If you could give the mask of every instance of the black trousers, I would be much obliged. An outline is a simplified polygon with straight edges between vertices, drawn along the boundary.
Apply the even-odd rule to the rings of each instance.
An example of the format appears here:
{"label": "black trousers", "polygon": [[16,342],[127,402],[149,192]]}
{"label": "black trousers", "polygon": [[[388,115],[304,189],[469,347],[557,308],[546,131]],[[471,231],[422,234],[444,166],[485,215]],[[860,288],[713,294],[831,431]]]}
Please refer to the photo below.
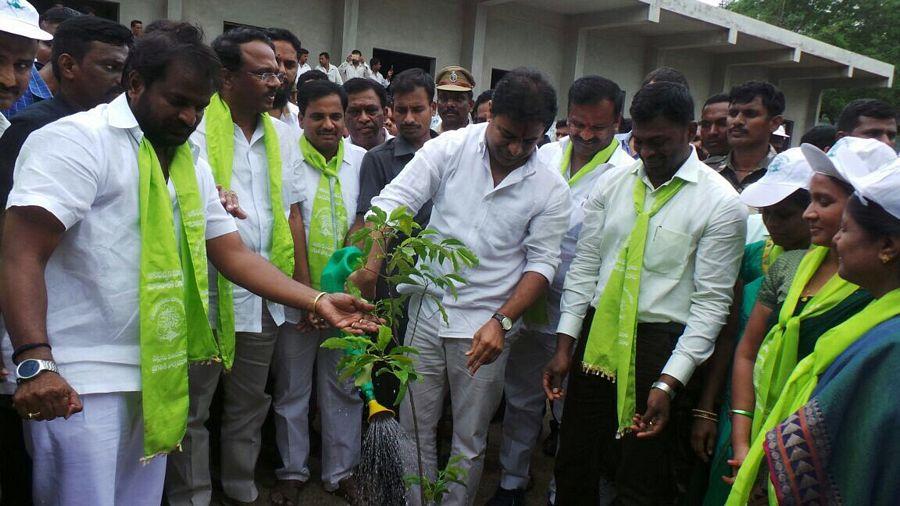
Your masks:
{"label": "black trousers", "polygon": [[13,506],[28,505],[32,503],[31,477],[32,467],[31,460],[26,450],[23,433],[22,420],[12,404],[12,397],[7,395],[0,395],[0,490],[2,494],[0,504]]}
{"label": "black trousers", "polygon": [[[693,401],[681,391],[671,410],[669,423],[660,436],[652,439],[638,439],[633,435],[626,435],[619,439],[615,438],[617,428],[616,385],[603,377],[582,373],[580,367],[593,317],[592,308],[586,316],[569,375],[555,468],[557,491],[557,505],[597,505],[600,494],[600,478],[610,482],[613,487],[614,504],[638,504],[657,505],[674,504],[678,495],[676,472],[682,466],[679,461],[684,457],[684,447],[690,441],[680,441],[676,434],[690,434],[691,422],[690,405]],[[657,380],[684,328],[678,324],[639,324],[637,329],[635,375],[637,412],[644,413],[651,384]]]}

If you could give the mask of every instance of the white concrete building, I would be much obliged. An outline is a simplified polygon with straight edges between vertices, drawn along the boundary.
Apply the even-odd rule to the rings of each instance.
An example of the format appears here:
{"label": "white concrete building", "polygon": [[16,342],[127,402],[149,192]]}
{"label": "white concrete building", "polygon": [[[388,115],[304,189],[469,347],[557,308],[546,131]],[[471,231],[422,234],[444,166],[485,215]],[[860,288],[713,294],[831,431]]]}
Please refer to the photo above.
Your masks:
{"label": "white concrete building", "polygon": [[157,18],[184,19],[200,24],[210,39],[221,33],[227,23],[284,27],[295,31],[309,50],[312,65],[320,51],[329,51],[336,65],[353,49],[360,49],[367,58],[375,54],[385,59],[417,56],[437,69],[452,63],[470,68],[477,82],[476,93],[491,86],[491,75],[523,65],[535,67],[550,75],[560,93],[561,117],[564,113],[567,88],[573,79],[586,74],[600,74],[617,82],[628,92],[627,104],[647,71],[663,64],[676,67],[687,75],[698,108],[707,97],[750,79],[769,80],[783,90],[787,99],[786,119],[794,121],[794,143],[817,119],[822,90],[835,87],[891,86],[894,66],[695,0],[260,0],[253,2],[234,0],[119,0],[118,19],[125,24],[136,17],[146,24]]}

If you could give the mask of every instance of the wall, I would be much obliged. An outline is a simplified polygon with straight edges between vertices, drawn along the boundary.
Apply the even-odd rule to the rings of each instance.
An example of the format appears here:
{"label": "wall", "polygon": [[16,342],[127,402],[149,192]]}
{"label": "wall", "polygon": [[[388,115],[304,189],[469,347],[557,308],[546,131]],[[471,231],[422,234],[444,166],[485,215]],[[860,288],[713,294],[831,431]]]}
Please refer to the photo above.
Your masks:
{"label": "wall", "polygon": [[[483,76],[474,76],[478,83],[477,92],[489,88],[492,68],[508,70],[521,66],[526,66],[536,68],[547,74],[555,88],[559,91],[561,84],[560,80],[563,73],[563,53],[564,49],[563,16],[524,5],[501,5],[489,9],[485,38]],[[565,83],[566,89],[569,83]]]}
{"label": "wall", "polygon": [[664,59],[664,64],[676,68],[685,74],[695,103],[695,117],[699,118],[701,108],[704,101],[713,94],[710,90],[710,75],[712,71],[712,61],[709,54],[696,50],[676,51],[667,52]]}
{"label": "wall", "polygon": [[[384,0],[376,2],[363,0],[359,2],[359,11],[357,33],[357,48],[361,50],[366,58],[370,58],[374,47],[382,49],[407,53],[436,58],[435,70],[448,65],[460,64],[462,40],[463,7],[462,2],[443,0]],[[339,59],[333,55],[332,60]]]}
{"label": "wall", "polygon": [[152,21],[166,17],[166,10],[167,0],[127,0],[120,2],[119,15],[119,22],[125,26],[129,26],[130,21],[134,19],[138,19],[143,21],[145,27]]}
{"label": "wall", "polygon": [[625,106],[625,116],[629,116],[627,109],[644,76],[646,45],[645,39],[637,35],[625,33],[621,31],[612,31],[592,30],[587,33],[584,67],[584,75],[597,74],[612,80],[626,91]]}

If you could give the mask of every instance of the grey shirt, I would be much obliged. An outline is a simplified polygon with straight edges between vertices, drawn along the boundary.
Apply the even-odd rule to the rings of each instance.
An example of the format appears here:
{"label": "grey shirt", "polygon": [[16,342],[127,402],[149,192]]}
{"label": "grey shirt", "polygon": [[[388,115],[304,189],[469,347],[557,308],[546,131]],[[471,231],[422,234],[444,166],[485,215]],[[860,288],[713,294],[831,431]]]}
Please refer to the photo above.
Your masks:
{"label": "grey shirt", "polygon": [[[360,190],[357,207],[357,215],[363,216],[370,208],[372,199],[380,194],[383,188],[394,179],[413,158],[417,149],[402,137],[398,136],[368,151],[363,159],[360,171]],[[432,204],[429,200],[415,216],[415,221],[424,228],[429,222]],[[437,137],[437,133],[431,130],[431,138]]]}

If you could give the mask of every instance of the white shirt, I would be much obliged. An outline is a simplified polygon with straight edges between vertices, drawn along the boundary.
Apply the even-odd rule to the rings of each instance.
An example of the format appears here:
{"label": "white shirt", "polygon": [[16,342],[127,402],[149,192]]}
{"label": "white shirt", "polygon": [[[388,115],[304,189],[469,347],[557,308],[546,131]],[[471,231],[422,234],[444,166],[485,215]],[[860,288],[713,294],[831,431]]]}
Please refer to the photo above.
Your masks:
{"label": "white shirt", "polygon": [[5,131],[10,125],[10,121],[1,113],[0,114],[0,136],[2,136]]}
{"label": "white shirt", "polygon": [[[262,121],[260,121],[249,142],[240,127],[234,125],[234,152],[231,188],[237,195],[241,206],[248,215],[246,219],[235,220],[241,238],[248,248],[268,259],[270,254],[273,218],[269,188],[269,176]],[[290,211],[290,205],[301,201],[306,197],[300,173],[299,141],[294,141],[289,127],[280,121],[272,121],[279,138],[282,166],[283,213],[287,216]],[[262,298],[235,284],[233,288],[235,321],[235,331],[257,333],[262,332]],[[215,327],[217,316],[217,287],[215,270],[210,264],[210,304],[209,315],[211,324]],[[201,155],[205,157],[207,152],[206,135],[206,117],[191,136],[191,142],[196,145]],[[265,301],[270,314],[278,326],[286,322],[284,306],[270,301]]]}
{"label": "white shirt", "polygon": [[370,72],[370,79],[374,80],[386,88],[390,85],[390,81],[389,81],[379,72]]}
{"label": "white shirt", "polygon": [[[383,127],[384,137],[385,135],[383,143],[389,140],[394,138],[395,136],[391,135],[387,128]],[[353,143],[352,136],[349,135],[343,139],[347,142],[345,143],[358,147],[365,150],[366,149]]]}
{"label": "white shirt", "polygon": [[[429,225],[439,233],[435,238],[455,237],[472,250],[479,259],[479,265],[460,272],[467,282],[458,286],[458,298],[454,299],[450,294],[437,292],[448,314],[449,324],[441,322],[440,337],[469,338],[507,301],[525,271],[537,272],[551,282],[560,262],[560,245],[569,220],[571,201],[567,184],[558,172],[542,163],[536,153],[494,187],[485,139],[486,123],[473,125],[447,133],[426,143],[403,170],[371,203],[389,212],[403,204],[414,214],[430,199],[434,204]],[[445,266],[431,265],[438,272],[445,271]]]}
{"label": "white shirt", "polygon": [[339,71],[337,67],[329,64],[328,69],[325,68],[320,65],[316,67],[316,69],[326,74],[330,81],[339,85],[343,85],[343,80]]}
{"label": "white shirt", "polygon": [[291,102],[287,102],[286,111],[279,117],[271,116],[274,118],[286,124],[290,129],[291,141],[299,143],[299,139],[302,134],[302,128],[300,127],[299,116],[299,107]]}
{"label": "white shirt", "polygon": [[304,73],[312,70],[312,67],[308,64],[310,63],[305,63],[298,66],[297,75],[297,79],[295,79],[295,83],[298,81],[300,76]]}
{"label": "white shirt", "polygon": [[[613,167],[633,164],[634,160],[619,145],[612,154],[608,162],[599,166],[570,186],[572,201],[572,208],[568,228],[563,238],[561,249],[561,263],[549,288],[547,296],[549,323],[545,325],[533,324],[525,324],[529,329],[550,334],[555,334],[559,322],[561,297],[566,274],[575,255],[575,250],[584,217],[583,205],[600,176]],[[565,151],[571,142],[570,137],[566,136],[557,142],[549,143],[540,148],[539,155],[548,167],[559,171]],[[567,165],[565,178],[571,176],[570,171]]]}
{"label": "white shirt", "polygon": [[[32,133],[24,144],[16,165],[14,185],[7,206],[38,206],[52,213],[66,228],[63,238],[49,259],[44,276],[47,288],[47,334],[61,373],[80,394],[141,390],[139,330],[139,287],[141,244],[139,221],[139,191],[138,146],[143,134],[123,94],[110,103],[59,120]],[[194,151],[194,159],[200,195],[206,217],[206,238],[211,239],[236,231],[235,222],[222,208],[209,167]],[[180,234],[180,211],[171,181],[169,187],[175,217],[176,233]],[[4,357],[9,357],[9,340],[4,339]]]}
{"label": "white shirt", "polygon": [[359,65],[355,66],[351,63],[344,61],[338,68],[343,78],[344,82],[354,78],[370,78],[372,74],[366,63],[360,63]]}
{"label": "white shirt", "polygon": [[[348,229],[352,226],[356,216],[357,203],[360,190],[360,181],[359,177],[361,164],[366,151],[359,147],[351,144],[345,140],[344,145],[344,156],[338,173],[341,189],[341,195],[347,215],[347,225]],[[301,160],[299,172],[305,192],[301,205],[302,216],[306,225],[305,227],[307,242],[309,238],[311,218],[313,214],[313,207],[321,176],[321,172],[314,168],[303,158],[301,152]],[[296,317],[300,312],[287,307],[288,314],[292,317]],[[329,186],[333,192],[334,188],[333,181]]]}
{"label": "white shirt", "polygon": [[[697,158],[694,150],[675,176],[687,182],[650,221],[638,299],[638,323],[676,322],[687,326],[662,372],[686,384],[695,369],[711,355],[717,337],[730,309],[733,287],[742,257],[746,232],[747,209],[729,183]],[[645,209],[652,207],[654,191],[639,159],[631,164],[614,168],[601,176],[584,205],[585,216],[582,230],[564,287],[558,332],[574,337],[579,336],[588,305],[596,306],[621,250],[635,223],[633,189],[638,177],[648,188]]]}

